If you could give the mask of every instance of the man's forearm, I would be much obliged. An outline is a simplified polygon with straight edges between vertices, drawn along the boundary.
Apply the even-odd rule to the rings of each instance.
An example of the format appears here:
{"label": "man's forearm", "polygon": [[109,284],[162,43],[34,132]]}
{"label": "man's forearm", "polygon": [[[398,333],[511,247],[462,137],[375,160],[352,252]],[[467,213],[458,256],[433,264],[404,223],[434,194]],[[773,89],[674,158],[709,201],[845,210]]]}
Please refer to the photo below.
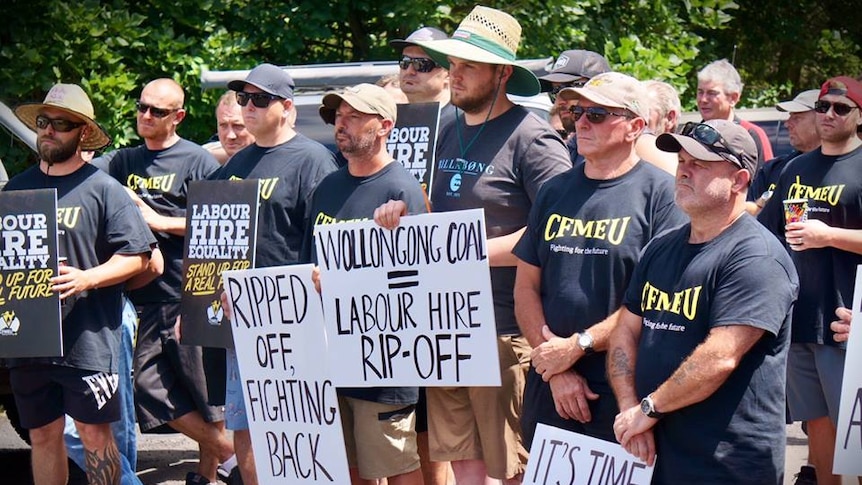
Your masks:
{"label": "man's forearm", "polygon": [[621,410],[637,405],[640,399],[635,389],[635,366],[637,358],[637,348],[641,330],[641,319],[624,308],[620,308],[618,322],[610,335],[607,356],[607,371],[609,380]]}

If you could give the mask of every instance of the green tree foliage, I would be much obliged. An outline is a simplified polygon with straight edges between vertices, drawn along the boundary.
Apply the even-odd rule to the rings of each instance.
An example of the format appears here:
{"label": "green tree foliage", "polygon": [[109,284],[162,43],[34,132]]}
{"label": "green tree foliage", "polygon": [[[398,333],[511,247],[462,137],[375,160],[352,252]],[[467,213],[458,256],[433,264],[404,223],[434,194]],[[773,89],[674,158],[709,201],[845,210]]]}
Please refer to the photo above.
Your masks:
{"label": "green tree foliage", "polygon": [[[393,59],[396,55],[387,43],[394,38],[402,38],[421,25],[435,25],[451,33],[476,2],[457,0],[443,4],[426,0],[357,0],[323,3],[274,0],[4,0],[0,5],[4,26],[0,31],[0,99],[10,105],[41,100],[51,85],[59,81],[79,83],[92,95],[98,119],[114,137],[114,147],[136,144],[134,101],[147,81],[168,76],[185,86],[188,116],[179,130],[183,136],[202,143],[214,132],[213,108],[219,93],[200,90],[200,74],[204,68],[212,70],[247,69],[263,61],[281,65]],[[481,2],[515,15],[523,27],[519,58],[551,57],[566,49],[579,48],[602,52],[616,69],[643,79],[664,79],[680,89],[685,106],[692,109],[696,71],[712,60],[731,58],[746,80],[744,106],[765,105],[816,85],[830,75],[862,73],[860,59],[862,12],[853,3],[840,0],[734,2],[725,0],[512,0]],[[13,174],[35,159],[28,149],[0,135],[0,156]]]}

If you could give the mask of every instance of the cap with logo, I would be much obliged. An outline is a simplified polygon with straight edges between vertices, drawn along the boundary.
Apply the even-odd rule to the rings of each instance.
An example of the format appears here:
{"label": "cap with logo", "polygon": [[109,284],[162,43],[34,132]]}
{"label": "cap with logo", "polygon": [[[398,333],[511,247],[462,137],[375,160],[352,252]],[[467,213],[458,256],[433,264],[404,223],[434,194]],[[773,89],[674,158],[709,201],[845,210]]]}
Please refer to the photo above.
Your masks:
{"label": "cap with logo", "polygon": [[648,94],[643,84],[633,77],[617,72],[606,72],[593,77],[582,87],[569,87],[560,91],[558,95],[566,100],[583,98],[605,107],[613,107],[626,109],[645,120],[649,120]]}
{"label": "cap with logo", "polygon": [[541,85],[542,92],[546,92],[552,89],[552,83],[568,83],[579,79],[588,78],[592,78],[599,74],[611,71],[609,64],[605,57],[595,52],[586,50],[566,50],[558,57],[548,75],[538,77]]}

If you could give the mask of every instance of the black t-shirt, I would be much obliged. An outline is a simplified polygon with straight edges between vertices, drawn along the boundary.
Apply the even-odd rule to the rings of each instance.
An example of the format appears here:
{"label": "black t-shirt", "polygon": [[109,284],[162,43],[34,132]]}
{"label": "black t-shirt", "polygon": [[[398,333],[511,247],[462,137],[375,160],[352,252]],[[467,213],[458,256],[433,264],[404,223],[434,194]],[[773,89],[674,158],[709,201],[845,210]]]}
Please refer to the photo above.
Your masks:
{"label": "black t-shirt", "polygon": [[273,147],[262,147],[253,143],[236,154],[209,178],[216,180],[247,179],[259,179],[261,188],[255,263],[256,268],[300,263],[300,253],[307,228],[308,207],[315,188],[326,175],[336,170],[334,155],[322,145],[300,134],[296,134],[292,139]]}
{"label": "black t-shirt", "polygon": [[[624,293],[642,249],[654,236],[686,222],[687,218],[674,204],[674,182],[670,175],[642,161],[626,174],[610,180],[593,180],[584,175],[584,164],[579,164],[568,172],[551,179],[541,189],[530,213],[527,229],[513,251],[524,262],[541,268],[541,296],[546,323],[556,335],[567,337],[582,331],[603,320],[620,307]],[[576,363],[574,369],[589,380],[591,390],[598,392],[610,392],[605,371],[605,352],[598,352],[582,358]]]}
{"label": "black t-shirt", "polygon": [[[374,174],[366,177],[355,177],[350,174],[348,168],[344,167],[326,177],[320,184],[314,194],[311,206],[310,219],[313,225],[372,219],[374,210],[389,200],[401,200],[406,203],[408,214],[426,213],[424,195],[418,181],[400,163],[392,162]],[[418,398],[418,387],[378,387],[376,388],[338,388],[339,394],[358,399],[395,405],[416,403]],[[313,250],[313,233],[311,227],[306,236],[306,244],[303,252],[307,263],[316,259]]]}
{"label": "black t-shirt", "polygon": [[[172,217],[185,217],[189,182],[204,179],[220,166],[212,155],[198,145],[182,138],[177,143],[163,150],[150,150],[145,145],[117,150],[94,162],[124,185],[131,189],[149,206],[162,215]],[[164,274],[142,288],[129,292],[130,299],[136,304],[143,304],[181,301],[182,263],[185,237],[161,232],[155,234],[165,262]]]}
{"label": "black t-shirt", "polygon": [[780,175],[785,166],[793,159],[802,153],[798,151],[795,151],[775,158],[761,165],[750,185],[747,195],[747,200],[751,202],[755,201],[765,192],[769,190],[774,190]]}
{"label": "black t-shirt", "polygon": [[[56,188],[58,201],[58,233],[59,255],[67,257],[67,265],[85,270],[104,264],[115,254],[129,255],[149,254],[153,237],[136,206],[118,183],[106,174],[91,165],[84,165],[73,173],[63,176],[47,176],[37,166],[31,167],[9,181],[4,190],[19,190]],[[65,358],[15,359],[10,365],[39,362],[56,364],[94,371],[117,372],[119,350],[123,283],[86,291],[69,299],[63,314],[63,339]]]}
{"label": "black t-shirt", "polygon": [[[433,212],[440,212],[479,208],[484,208],[487,238],[509,235],[526,226],[528,214],[539,189],[547,180],[570,169],[572,165],[566,147],[548,123],[520,106],[515,106],[503,114],[481,125],[467,126],[461,112],[454,122],[441,127],[437,152],[437,164],[430,196]],[[515,271],[513,267],[492,267],[490,271],[497,333],[501,335],[520,335],[514,315],[514,303],[513,292]]]}
{"label": "black t-shirt", "polygon": [[652,484],[671,484],[692,483],[777,484],[784,471],[786,361],[790,335],[790,312],[799,284],[792,261],[780,243],[751,216],[745,214],[713,240],[700,244],[689,244],[690,225],[686,224],[649,242],[636,268],[623,302],[629,310],[643,317],[635,371],[637,396],[643,397],[654,391],[674,373],[715,326],[744,325],[765,330],[764,336],[743,356],[737,367],[717,390],[703,401],[669,413],[655,425],[657,461]]}
{"label": "black t-shirt", "polygon": [[[808,198],[808,219],[821,221],[829,226],[859,230],[862,226],[862,147],[840,156],[826,156],[819,148],[793,159],[782,172],[772,197],[759,215],[759,220],[784,242],[784,226],[783,199]],[[847,343],[836,343],[830,326],[836,307],[852,307],[856,268],[862,261],[862,255],[830,247],[790,252],[800,278],[799,298],[794,308],[792,335],[793,342],[822,344],[845,348]]]}

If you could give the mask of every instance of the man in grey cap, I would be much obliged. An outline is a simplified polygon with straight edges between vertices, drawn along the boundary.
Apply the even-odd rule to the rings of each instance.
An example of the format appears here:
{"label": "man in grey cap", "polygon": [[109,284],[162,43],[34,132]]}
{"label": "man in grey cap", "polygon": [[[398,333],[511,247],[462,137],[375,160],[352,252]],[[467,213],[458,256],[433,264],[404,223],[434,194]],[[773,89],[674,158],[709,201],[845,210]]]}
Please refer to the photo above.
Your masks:
{"label": "man in grey cap", "polygon": [[[314,194],[310,208],[310,223],[306,235],[304,254],[308,261],[315,261],[312,225],[373,218],[375,209],[391,200],[402,201],[410,215],[427,212],[424,195],[418,182],[401,164],[396,162],[386,149],[386,141],[396,121],[397,109],[394,100],[383,88],[369,84],[361,84],[324,96],[319,112],[324,122],[334,125],[336,143],[348,164],[323,179]],[[338,399],[352,483],[375,483],[379,479],[387,478],[389,484],[399,485],[423,484],[415,431],[415,406],[418,396],[418,387],[367,388],[337,388]],[[378,418],[384,415],[391,417],[385,420]]]}
{"label": "man in grey cap", "polygon": [[789,161],[804,153],[809,152],[819,147],[821,143],[820,138],[816,130],[814,106],[819,96],[819,89],[814,89],[801,92],[791,100],[777,103],[775,107],[780,111],[789,112],[789,117],[785,124],[788,130],[790,142],[794,149],[792,152],[775,158],[762,165],[758,170],[752,183],[747,196],[747,210],[754,215],[758,214],[771,197],[780,174]]}
{"label": "man in grey cap", "polygon": [[786,360],[790,339],[790,318],[798,287],[798,278],[791,259],[779,241],[745,211],[745,194],[757,164],[757,147],[746,129],[731,121],[715,119],[685,127],[680,134],[661,134],[656,141],[659,149],[680,153],[675,186],[675,203],[691,218],[689,223],[654,238],[640,257],[625,295],[618,323],[610,338],[608,374],[621,410],[614,423],[615,437],[626,450],[648,463],[655,463],[653,484],[704,483],[781,484],[784,473]]}
{"label": "man in grey cap", "polygon": [[[423,27],[411,33],[406,39],[398,39],[390,41],[390,46],[400,51],[401,55],[399,62],[399,81],[401,90],[407,96],[409,103],[439,102],[441,107],[441,115],[450,118],[454,115],[454,107],[450,106],[449,79],[448,70],[433,60],[417,42],[440,40],[448,38],[445,32],[433,27]],[[441,127],[443,122],[441,118]]]}
{"label": "man in grey cap", "polygon": [[[256,267],[267,267],[298,263],[307,222],[306,212],[313,190],[321,179],[336,168],[333,154],[322,145],[296,132],[292,122],[294,81],[286,71],[274,65],[264,63],[252,69],[245,79],[228,82],[228,88],[235,92],[247,130],[255,137],[255,142],[239,151],[209,178],[214,180],[257,179],[261,182],[261,196],[255,260]],[[227,378],[225,412],[227,428],[233,430],[235,448],[242,480],[245,485],[257,485],[257,480],[249,430],[235,350],[229,349],[227,353]]]}
{"label": "man in grey cap", "polygon": [[538,78],[541,86],[541,92],[547,92],[553,104],[551,111],[552,121],[555,115],[559,118],[561,130],[560,134],[567,143],[572,162],[578,160],[577,141],[574,135],[576,130],[575,121],[568,109],[576,103],[570,100],[559,97],[557,93],[568,87],[580,87],[596,75],[611,71],[610,67],[604,56],[590,50],[567,50],[560,54],[549,73]]}

